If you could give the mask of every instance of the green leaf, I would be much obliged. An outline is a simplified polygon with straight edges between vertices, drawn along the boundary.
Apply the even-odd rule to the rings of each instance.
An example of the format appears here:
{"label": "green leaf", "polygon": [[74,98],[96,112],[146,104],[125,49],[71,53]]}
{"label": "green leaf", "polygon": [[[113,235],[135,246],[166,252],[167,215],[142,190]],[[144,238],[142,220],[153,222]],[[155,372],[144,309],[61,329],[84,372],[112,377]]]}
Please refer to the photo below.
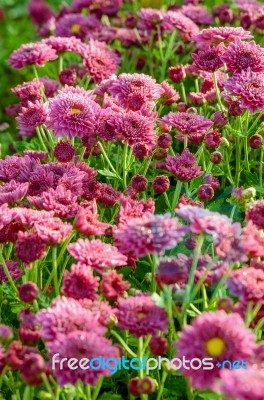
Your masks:
{"label": "green leaf", "polygon": [[104,169],[102,170],[98,170],[99,173],[104,176],[111,178],[111,177],[113,178],[117,178],[117,175],[109,170],[108,169]]}
{"label": "green leaf", "polygon": [[123,397],[120,395],[111,393],[107,392],[109,393],[104,393],[103,395],[99,397],[99,400],[123,400]]}

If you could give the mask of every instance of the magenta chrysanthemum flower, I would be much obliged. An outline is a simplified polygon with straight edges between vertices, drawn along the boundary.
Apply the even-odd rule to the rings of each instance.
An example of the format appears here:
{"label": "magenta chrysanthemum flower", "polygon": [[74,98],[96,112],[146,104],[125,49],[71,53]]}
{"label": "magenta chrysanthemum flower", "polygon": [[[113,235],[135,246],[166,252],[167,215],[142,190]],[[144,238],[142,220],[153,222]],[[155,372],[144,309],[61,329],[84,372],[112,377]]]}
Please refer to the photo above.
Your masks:
{"label": "magenta chrysanthemum flower", "polygon": [[83,55],[85,51],[86,47],[86,45],[79,39],[72,35],[71,37],[63,37],[49,36],[49,37],[42,40],[42,43],[46,44],[59,53],[64,52],[75,52],[80,54]]}
{"label": "magenta chrysanthemum flower", "polygon": [[0,187],[0,204],[9,203],[14,203],[22,200],[25,196],[27,192],[29,184],[27,183],[21,183],[14,181],[16,180],[11,180],[10,182],[5,185],[1,186]]}
{"label": "magenta chrysanthemum flower", "polygon": [[123,280],[123,276],[115,271],[109,271],[104,274],[103,279],[101,283],[101,289],[103,294],[107,300],[117,300],[118,297],[122,297],[126,290],[130,289],[130,284],[127,282]]}
{"label": "magenta chrysanthemum flower", "polygon": [[264,72],[264,49],[255,43],[255,41],[245,42],[241,41],[241,39],[236,39],[234,43],[230,43],[221,58],[227,67],[227,72],[232,73],[240,72],[249,68],[255,72]]}
{"label": "magenta chrysanthemum flower", "polygon": [[242,109],[248,109],[253,113],[260,109],[264,110],[264,73],[260,73],[254,72],[249,68],[246,70],[241,71],[241,73],[235,73],[225,84],[225,88],[233,95],[239,97],[239,104]]}
{"label": "magenta chrysanthemum flower", "polygon": [[34,227],[36,223],[37,224],[45,224],[45,223],[50,221],[54,214],[53,212],[41,211],[35,210],[28,208],[20,207],[16,207],[18,208],[13,209],[13,216],[16,220],[22,224],[27,226],[28,227]]}
{"label": "magenta chrysanthemum flower", "polygon": [[[79,360],[84,358],[90,360],[94,358],[102,357],[104,359],[114,359],[118,357],[118,349],[112,345],[111,341],[99,335],[95,332],[85,332],[77,329],[72,332],[69,332],[67,335],[63,334],[58,335],[58,338],[56,342],[49,342],[48,347],[50,351],[49,355],[51,359],[54,354],[59,354],[57,360],[59,361],[64,358],[69,359],[73,358]],[[69,383],[75,385],[79,379],[85,384],[96,385],[97,380],[102,376],[110,376],[111,370],[103,367],[84,369],[79,368],[71,370],[66,363],[63,369],[59,369],[59,364],[57,364],[55,370],[53,371],[56,381],[62,386]],[[95,363],[94,366],[99,365]]]}
{"label": "magenta chrysanthemum flower", "polygon": [[194,35],[198,34],[199,30],[199,27],[189,18],[182,13],[177,11],[168,11],[164,13],[162,22],[161,23],[161,30],[171,32],[175,30],[175,28],[179,30],[180,31],[179,36],[186,41],[189,42]]}
{"label": "magenta chrysanthemum flower", "polygon": [[181,112],[172,112],[157,120],[163,124],[166,124],[175,128],[182,134],[190,134],[205,133],[213,124],[212,120],[207,119],[202,116],[195,113]]}
{"label": "magenta chrysanthemum flower", "polygon": [[242,237],[243,237],[243,241],[246,254],[251,257],[264,257],[264,237],[261,231],[256,227],[250,219],[247,223],[246,227],[244,229]]}
{"label": "magenta chrysanthemum flower", "polygon": [[72,298],[59,297],[52,301],[51,306],[38,312],[37,317],[37,321],[41,327],[41,335],[48,345],[56,340],[59,334],[64,334],[66,335],[73,331],[78,330],[89,333],[93,332],[101,336],[105,334],[106,330],[98,321],[98,316],[90,310],[86,309],[76,300]]}
{"label": "magenta chrysanthemum flower", "polygon": [[96,300],[98,297],[97,291],[99,286],[99,277],[94,277],[91,268],[84,264],[80,263],[71,265],[71,271],[65,271],[63,279],[63,283],[61,291],[64,295],[78,300],[81,299],[85,299]]}
{"label": "magenta chrysanthemum flower", "polygon": [[159,253],[160,254],[166,249],[171,249],[179,242],[186,232],[186,228],[177,226],[177,218],[170,218],[170,214],[160,215],[154,215],[150,213],[145,213],[142,217],[129,219],[126,224],[119,224],[118,228],[114,232],[115,243],[123,254],[131,254],[137,257],[141,257],[147,254]]}
{"label": "magenta chrysanthemum flower", "polygon": [[61,221],[61,219],[57,218],[52,218],[49,220],[45,221],[45,225],[39,222],[34,225],[37,234],[45,243],[50,244],[57,244],[62,242],[63,241],[71,234],[72,230],[72,225],[66,222]]}
{"label": "magenta chrysanthemum flower", "polygon": [[96,203],[94,202],[95,207],[85,207],[80,209],[76,215],[75,222],[75,226],[78,231],[88,236],[91,235],[95,235],[97,236],[104,235],[106,230],[110,227],[110,225],[99,221],[96,207]]}
{"label": "magenta chrysanthemum flower", "polygon": [[21,101],[24,106],[26,105],[28,101],[32,103],[40,102],[42,101],[42,97],[40,89],[42,89],[44,86],[42,82],[36,79],[33,80],[29,82],[25,82],[22,84],[18,85],[12,89],[11,89],[14,94],[19,97]]}
{"label": "magenta chrysanthemum flower", "polygon": [[255,202],[254,202],[248,210],[246,214],[246,217],[247,221],[251,221],[250,220],[260,229],[264,229],[264,200],[260,200]]}
{"label": "magenta chrysanthemum flower", "polygon": [[93,268],[101,274],[106,268],[122,266],[126,265],[127,260],[126,256],[120,253],[116,247],[109,244],[105,243],[98,239],[93,240],[89,241],[88,239],[78,239],[78,241],[69,245],[68,248],[69,253],[77,260]]}
{"label": "magenta chrysanthemum flower", "polygon": [[111,80],[109,84],[108,90],[123,108],[133,111],[137,111],[141,109],[145,105],[152,105],[154,99],[158,99],[164,92],[164,89],[151,77],[147,75],[138,73],[130,74],[123,73],[116,79]]}
{"label": "magenta chrysanthemum flower", "polygon": [[27,132],[31,133],[37,127],[41,125],[46,121],[48,113],[47,111],[42,104],[38,102],[34,103],[28,102],[26,107],[22,107],[21,113],[16,118],[19,124],[18,123],[18,128],[20,131]]}
{"label": "magenta chrysanthemum flower", "polygon": [[36,160],[39,159],[39,160],[43,160],[47,159],[49,154],[45,151],[35,150],[24,150],[24,155],[27,156],[28,156]]}
{"label": "magenta chrysanthemum flower", "polygon": [[180,10],[183,14],[197,24],[206,25],[212,25],[214,22],[213,16],[208,12],[206,7],[197,5],[188,4],[181,7]]}
{"label": "magenta chrysanthemum flower", "polygon": [[114,50],[107,46],[106,43],[93,40],[92,39],[86,47],[84,55],[84,65],[89,71],[90,75],[94,82],[100,82],[111,77],[112,75],[116,73],[120,59],[120,58],[114,51]]}
{"label": "magenta chrysanthemum flower", "polygon": [[99,118],[101,107],[89,97],[89,92],[85,92],[83,89],[77,90],[74,87],[73,90],[63,90],[54,98],[49,100],[49,117],[47,122],[47,126],[49,129],[53,129],[56,137],[61,136],[65,136],[69,138],[76,136],[81,138],[82,136],[93,135],[96,129],[96,123]]}
{"label": "magenta chrysanthemum flower", "polygon": [[45,77],[40,78],[40,81],[43,83],[44,87],[45,94],[47,98],[51,97],[58,91],[59,87],[59,83],[56,81],[44,76]]}
{"label": "magenta chrysanthemum flower", "polygon": [[147,31],[156,30],[158,25],[162,22],[164,14],[164,11],[158,9],[148,8],[141,8],[138,14],[139,17],[138,28],[143,31]]}
{"label": "magenta chrysanthemum flower", "polygon": [[96,300],[94,301],[86,299],[80,299],[79,301],[83,308],[89,310],[95,314],[100,324],[106,327],[115,319],[114,312],[114,311],[108,302],[100,300],[98,301]]}
{"label": "magenta chrysanthemum flower", "polygon": [[154,213],[155,209],[155,204],[152,198],[150,198],[146,201],[142,199],[143,200],[137,201],[130,198],[132,197],[121,195],[120,198],[120,207],[119,211],[117,215],[117,219],[118,223],[126,224],[131,218],[141,217],[146,213]]}
{"label": "magenta chrysanthemum flower", "polygon": [[219,385],[219,390],[226,396],[230,399],[243,400],[263,400],[264,386],[264,370],[260,368],[255,368],[250,366],[245,369],[235,370],[226,370],[228,369],[221,370],[221,382]]}
{"label": "magenta chrysanthemum flower", "polygon": [[49,211],[54,211],[55,215],[64,218],[70,218],[75,216],[77,212],[79,207],[77,201],[77,197],[70,190],[66,190],[63,185],[58,185],[55,190],[51,188],[48,192],[44,192],[39,196],[28,196],[28,201],[38,209],[43,209]]}
{"label": "magenta chrysanthemum flower", "polygon": [[199,33],[192,37],[192,40],[200,44],[208,44],[217,45],[221,43],[228,43],[233,42],[236,38],[240,38],[241,40],[245,39],[249,39],[253,37],[249,31],[245,31],[242,27],[214,27],[201,30]]}
{"label": "magenta chrysanthemum flower", "polygon": [[9,62],[11,66],[15,69],[20,69],[26,66],[31,64],[35,64],[39,66],[43,66],[47,61],[51,61],[57,59],[58,57],[55,51],[49,45],[39,42],[35,42],[37,43],[32,43],[24,44],[18,49],[13,52],[9,58]]}
{"label": "magenta chrysanthemum flower", "polygon": [[[256,346],[256,338],[252,331],[245,328],[244,322],[238,314],[227,314],[222,310],[217,312],[207,312],[197,317],[193,321],[192,326],[187,325],[180,334],[180,339],[174,344],[178,350],[177,357],[181,359],[182,357],[191,360],[195,358],[201,360],[205,358],[212,358],[215,365],[219,362],[221,363],[226,360],[232,362],[238,359],[240,360],[249,361]],[[182,373],[190,379],[193,386],[201,390],[209,388],[213,389],[217,379],[220,375],[220,369],[215,366],[210,370],[205,370],[201,368],[199,370],[189,369],[183,369]]]}
{"label": "magenta chrysanthemum flower", "polygon": [[244,267],[237,270],[231,272],[229,279],[227,281],[227,286],[231,294],[238,297],[243,302],[247,304],[248,302],[252,301],[255,303],[264,299],[264,270],[258,269],[251,267]]}
{"label": "magenta chrysanthemum flower", "polygon": [[18,238],[15,245],[15,252],[17,257],[22,261],[28,265],[37,260],[41,259],[45,256],[46,252],[46,245],[33,231],[25,232],[18,232]]}
{"label": "magenta chrysanthemum flower", "polygon": [[127,112],[125,113],[117,113],[113,116],[109,118],[108,122],[114,129],[115,134],[116,138],[124,143],[127,142],[129,146],[133,146],[139,143],[145,143],[148,147],[153,147],[157,138],[156,133],[154,129],[154,122],[152,118],[142,115],[137,112]]}
{"label": "magenta chrysanthemum flower", "polygon": [[194,60],[194,66],[195,68],[203,71],[212,72],[212,73],[219,69],[219,68],[223,66],[224,62],[223,63],[221,56],[224,54],[225,50],[224,44],[220,43],[219,45],[215,46],[207,46],[203,48],[196,53],[193,53],[192,56]]}
{"label": "magenta chrysanthemum flower", "polygon": [[181,155],[177,154],[173,156],[168,155],[166,159],[166,169],[171,172],[172,172],[175,177],[180,180],[186,182],[191,180],[199,176],[203,173],[197,163],[196,157],[187,149],[184,149]]}
{"label": "magenta chrysanthemum flower", "polygon": [[[5,260],[8,270],[13,280],[17,280],[21,278],[23,274],[23,273],[22,269],[19,268],[19,263],[11,260]],[[2,264],[0,264],[0,284],[4,282],[8,282],[8,279],[4,271]]]}
{"label": "magenta chrysanthemum flower", "polygon": [[75,36],[84,39],[87,33],[93,29],[101,29],[102,25],[95,15],[86,16],[81,14],[66,14],[57,21],[56,24],[55,35],[58,37],[70,37]]}
{"label": "magenta chrysanthemum flower", "polygon": [[121,329],[130,331],[128,332],[136,337],[140,337],[148,335],[155,335],[159,331],[166,332],[168,323],[166,312],[163,308],[157,306],[148,294],[133,297],[129,297],[125,299],[120,298],[116,313],[118,320],[118,325]]}
{"label": "magenta chrysanthemum flower", "polygon": [[54,156],[58,161],[63,162],[70,162],[75,154],[75,147],[70,143],[66,141],[61,141],[59,142],[58,142],[54,149]]}

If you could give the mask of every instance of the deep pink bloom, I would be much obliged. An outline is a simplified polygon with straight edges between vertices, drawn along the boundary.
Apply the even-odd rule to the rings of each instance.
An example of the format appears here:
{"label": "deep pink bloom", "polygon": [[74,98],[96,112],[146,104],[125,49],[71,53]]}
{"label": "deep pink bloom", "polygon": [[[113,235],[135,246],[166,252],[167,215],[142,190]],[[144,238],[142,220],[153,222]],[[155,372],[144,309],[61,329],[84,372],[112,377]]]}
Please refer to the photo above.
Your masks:
{"label": "deep pink bloom", "polygon": [[53,212],[41,211],[36,210],[28,208],[20,207],[15,207],[17,208],[13,209],[14,214],[13,214],[15,219],[19,222],[28,227],[34,227],[36,223],[40,224],[44,224],[49,221],[53,217],[54,213]]}
{"label": "deep pink bloom", "polygon": [[168,11],[164,13],[163,19],[161,25],[161,29],[165,31],[171,32],[175,30],[175,28],[179,30],[179,37],[188,42],[190,42],[192,37],[197,34],[198,34],[199,30],[199,28],[190,18],[186,17],[183,13],[175,11]]}
{"label": "deep pink bloom", "polygon": [[209,184],[201,184],[197,189],[197,196],[199,199],[200,200],[206,202],[204,201],[208,201],[212,199],[214,195],[214,191],[213,187]]}
{"label": "deep pink bloom", "polygon": [[110,324],[112,323],[115,318],[114,313],[114,311],[108,302],[100,300],[98,301],[96,300],[94,301],[86,299],[80,299],[79,301],[83,308],[89,310],[94,313],[100,324],[106,327]]}
{"label": "deep pink bloom", "polygon": [[65,136],[69,138],[76,136],[81,138],[86,135],[93,135],[96,130],[96,123],[99,117],[101,108],[97,103],[90,98],[90,94],[83,89],[79,88],[73,88],[70,91],[68,87],[60,92],[55,98],[49,100],[49,117],[47,122],[47,126],[49,129],[53,129],[56,137],[61,136]]}
{"label": "deep pink bloom", "polygon": [[141,8],[138,14],[139,17],[138,28],[143,31],[147,31],[156,30],[158,25],[162,22],[164,14],[164,11],[158,9],[150,8]]}
{"label": "deep pink bloom", "polygon": [[251,267],[243,267],[239,269],[231,272],[229,277],[227,281],[227,286],[229,290],[232,295],[238,297],[243,302],[247,304],[251,301],[255,303],[259,302],[264,300],[264,270],[258,269]]}
{"label": "deep pink bloom", "polygon": [[11,66],[15,69],[20,69],[26,66],[31,64],[35,64],[39,66],[43,66],[47,61],[51,61],[57,59],[58,57],[55,51],[49,45],[39,42],[35,42],[37,43],[32,43],[24,44],[18,49],[13,52],[9,58],[9,62]]}
{"label": "deep pink bloom", "polygon": [[203,48],[196,53],[193,53],[192,56],[194,60],[194,64],[195,68],[202,70],[200,71],[214,72],[223,66],[224,62],[223,62],[221,57],[224,53],[225,52],[225,48],[223,44],[222,43],[217,46],[207,46]]}
{"label": "deep pink bloom", "polygon": [[116,73],[120,61],[120,57],[114,52],[114,50],[107,46],[106,43],[97,41],[91,39],[89,43],[86,48],[84,56],[84,65],[89,71],[89,73],[93,81],[97,83],[109,78]]}
{"label": "deep pink bloom", "polygon": [[[245,328],[244,322],[240,316],[236,314],[227,314],[224,311],[206,312],[194,319],[191,326],[188,324],[180,334],[180,338],[174,345],[179,351],[176,356],[181,359],[183,356],[190,361],[194,358],[201,360],[208,357],[213,358],[214,364],[221,363],[226,360],[232,362],[238,359],[240,360],[249,361],[256,346],[256,338],[251,330]],[[192,386],[202,390],[215,387],[216,379],[219,378],[221,369],[215,367],[210,370],[198,369],[182,369],[182,373],[190,379]]]}
{"label": "deep pink bloom", "polygon": [[22,261],[28,265],[37,260],[41,259],[45,256],[46,252],[46,245],[32,230],[27,232],[18,232],[18,238],[15,245],[15,252],[17,257]]}
{"label": "deep pink bloom", "polygon": [[167,170],[171,172],[176,178],[182,181],[186,182],[198,177],[203,173],[197,163],[196,157],[188,149],[184,149],[181,155],[177,154],[173,156],[168,155],[166,159],[166,166]]}
{"label": "deep pink bloom", "polygon": [[28,190],[29,184],[27,183],[21,183],[14,181],[16,180],[11,180],[10,182],[2,186],[0,186],[0,203],[1,205],[5,203],[13,203],[21,201],[25,196]]}
{"label": "deep pink bloom", "polygon": [[201,30],[199,33],[192,37],[192,40],[200,44],[208,44],[217,45],[221,43],[228,43],[232,42],[237,38],[244,39],[248,39],[253,38],[249,31],[245,31],[242,27],[214,27]]}
{"label": "deep pink bloom", "polygon": [[208,148],[212,149],[218,147],[221,143],[221,138],[222,140],[221,134],[220,132],[216,130],[212,130],[212,131],[208,133],[205,137],[205,143]]}
{"label": "deep pink bloom", "polygon": [[230,43],[225,52],[221,58],[227,67],[227,72],[232,73],[240,72],[248,68],[255,72],[264,72],[264,49],[255,43],[255,41],[245,42],[241,41],[241,39],[236,39],[234,43]]}
{"label": "deep pink bloom", "polygon": [[90,333],[93,332],[97,335],[103,336],[107,330],[99,323],[97,314],[85,308],[76,300],[72,298],[59,297],[53,300],[49,308],[43,309],[37,313],[37,320],[42,329],[41,332],[42,338],[46,341],[48,348],[51,343],[54,343],[60,334],[69,334],[69,333],[77,330]]}
{"label": "deep pink bloom", "polygon": [[244,247],[247,255],[251,257],[264,257],[264,237],[259,229],[255,226],[251,220],[250,219],[247,223],[246,227],[244,229],[242,237],[243,237],[244,243]]}
{"label": "deep pink bloom", "polygon": [[42,82],[36,79],[32,79],[34,80],[28,82],[24,82],[23,84],[18,85],[12,89],[11,89],[14,94],[19,97],[21,101],[23,106],[25,106],[26,105],[28,101],[32,103],[41,102],[42,100],[42,95],[40,89],[42,89],[44,86]]}
{"label": "deep pink bloom", "polygon": [[36,160],[38,159],[40,160],[44,160],[48,158],[48,152],[44,151],[36,150],[24,150],[24,154],[26,157],[26,155]]}
{"label": "deep pink bloom", "polygon": [[246,220],[249,221],[251,220],[259,229],[264,229],[264,200],[259,200],[255,202],[254,202],[247,211],[246,216]]}
{"label": "deep pink bloom", "polygon": [[[17,280],[22,277],[23,273],[22,269],[19,268],[19,263],[11,260],[5,260],[6,264],[6,265],[13,280]],[[4,271],[2,264],[0,264],[0,283],[7,282],[8,282],[8,279]]]}
{"label": "deep pink bloom", "polygon": [[262,400],[264,391],[264,373],[263,369],[259,368],[255,368],[250,366],[245,369],[235,370],[231,370],[233,371],[227,369],[221,370],[221,381],[219,389],[226,396],[231,399],[242,400]]}
{"label": "deep pink bloom", "polygon": [[68,247],[69,253],[78,261],[90,266],[100,273],[101,273],[108,268],[122,266],[126,265],[127,257],[118,251],[117,247],[111,245],[103,242],[101,240],[97,239],[89,241],[88,239],[78,239],[76,243],[71,243]]}
{"label": "deep pink bloom", "polygon": [[91,206],[84,207],[80,209],[76,215],[75,222],[75,226],[78,231],[88,236],[93,235],[97,236],[104,235],[106,230],[110,227],[110,225],[106,223],[102,222],[99,221],[97,211],[96,202],[94,201]]}
{"label": "deep pink bloom", "polygon": [[102,183],[98,183],[97,188],[97,192],[96,197],[97,201],[109,207],[112,207],[118,200],[121,194],[122,193],[112,187],[113,186],[108,184]]}
{"label": "deep pink bloom", "polygon": [[225,84],[225,88],[234,96],[239,96],[239,104],[243,109],[247,109],[253,113],[254,113],[259,109],[264,110],[264,73],[253,72],[250,68],[246,70],[243,70],[239,73],[234,74]]}
{"label": "deep pink bloom", "polygon": [[29,303],[33,302],[37,297],[38,295],[38,286],[33,282],[29,282],[24,283],[23,284],[18,286],[18,289],[19,299],[24,302]]}
{"label": "deep pink bloom", "polygon": [[28,133],[30,133],[35,130],[35,128],[45,123],[48,113],[47,111],[42,104],[38,102],[34,103],[28,102],[26,107],[22,107],[21,113],[15,118],[18,122],[18,129],[23,132]]}
{"label": "deep pink bloom", "polygon": [[77,76],[76,71],[72,68],[68,68],[70,69],[65,69],[60,72],[59,77],[60,83],[63,85],[67,85],[71,86],[75,84],[76,82]]}
{"label": "deep pink bloom", "polygon": [[152,198],[149,198],[146,203],[146,201],[142,199],[143,200],[137,201],[130,198],[132,197],[121,195],[120,198],[120,207],[119,211],[117,215],[117,219],[118,223],[126,224],[129,220],[131,218],[141,217],[146,213],[154,213],[155,209],[155,204]]}
{"label": "deep pink bloom", "polygon": [[159,253],[160,254],[166,249],[171,249],[176,246],[187,230],[183,227],[177,226],[177,218],[170,218],[170,214],[160,215],[154,215],[150,213],[145,213],[142,217],[129,219],[125,224],[119,224],[114,233],[115,242],[122,253],[133,255],[137,257],[141,257],[147,254]]}
{"label": "deep pink bloom", "polygon": [[1,324],[0,325],[0,342],[2,343],[11,339],[12,339],[13,335],[13,333],[12,329],[8,326]]}
{"label": "deep pink bloom", "polygon": [[91,268],[84,264],[80,263],[71,265],[71,271],[65,271],[61,291],[64,295],[78,300],[81,299],[85,299],[96,300],[98,297],[97,292],[99,285],[99,277],[94,277]]}
{"label": "deep pink bloom", "polygon": [[87,33],[92,30],[102,29],[102,25],[95,15],[88,16],[80,14],[66,14],[57,21],[56,22],[55,36],[60,37],[70,37],[75,36],[79,38],[84,39]]}
{"label": "deep pink bloom", "polygon": [[255,134],[251,136],[248,141],[249,142],[249,146],[253,149],[257,149],[261,147],[263,142],[263,137],[259,134]]}
{"label": "deep pink bloom", "polygon": [[181,112],[171,112],[160,119],[158,119],[159,122],[167,124],[177,129],[181,133],[191,135],[189,134],[205,133],[213,124],[212,120],[207,119],[202,116],[195,113]]}
{"label": "deep pink bloom", "polygon": [[59,87],[59,83],[56,81],[49,78],[45,76],[39,79],[43,83],[44,87],[45,94],[47,98],[51,97],[55,94],[54,93],[58,91]]}
{"label": "deep pink bloom", "polygon": [[140,337],[148,335],[154,335],[159,331],[166,332],[167,330],[168,321],[165,309],[157,306],[148,294],[143,294],[133,297],[129,297],[125,299],[120,298],[116,313],[118,320],[118,324],[121,329],[130,331],[128,332],[136,337]]}
{"label": "deep pink bloom", "polygon": [[[64,358],[69,359],[73,358],[79,360],[83,358],[90,360],[94,358],[102,357],[104,359],[113,359],[118,357],[118,352],[117,348],[113,346],[111,341],[105,338],[93,331],[85,332],[76,328],[75,330],[66,334],[59,334],[56,341],[48,343],[49,353],[50,359],[55,353],[60,355],[56,358],[60,360]],[[53,371],[56,381],[62,386],[69,383],[74,385],[79,380],[86,384],[95,386],[97,381],[101,376],[110,376],[110,369],[101,367],[94,369],[91,368],[87,369],[78,368],[73,370],[68,367],[67,362],[62,370],[59,368],[59,364],[57,364],[57,368]],[[95,366],[99,364],[94,364]]]}
{"label": "deep pink bloom", "polygon": [[149,344],[150,350],[153,354],[160,356],[164,354],[167,351],[168,347],[168,342],[166,338],[161,336],[153,336]]}
{"label": "deep pink bloom", "polygon": [[133,189],[139,192],[144,191],[146,188],[148,184],[148,181],[146,177],[142,175],[134,175],[131,180],[131,185]]}
{"label": "deep pink bloom", "polygon": [[124,143],[128,142],[129,146],[134,146],[139,143],[144,143],[150,148],[154,147],[156,140],[156,133],[154,129],[154,119],[143,115],[138,112],[129,111],[129,112],[116,113],[115,115],[109,117],[108,123],[114,128],[115,135],[116,139]]}
{"label": "deep pink bloom", "polygon": [[126,290],[130,289],[130,285],[128,282],[124,281],[122,275],[117,273],[116,271],[109,271],[104,274],[103,279],[101,283],[101,289],[103,294],[107,300],[115,300],[119,297],[122,297]]}
{"label": "deep pink bloom", "polygon": [[194,22],[199,25],[212,25],[214,22],[213,16],[208,12],[206,7],[202,6],[189,4],[190,5],[185,5],[181,7],[180,11],[187,17],[191,19]]}
{"label": "deep pink bloom", "polygon": [[75,52],[80,54],[83,55],[85,51],[86,47],[86,45],[79,39],[72,35],[71,37],[63,37],[49,36],[49,37],[42,40],[42,43],[44,43],[48,45],[58,53],[63,52]]}
{"label": "deep pink bloom", "polygon": [[75,147],[70,143],[66,141],[61,141],[57,143],[54,149],[54,156],[58,161],[63,162],[68,162],[72,160],[72,159],[75,154]]}
{"label": "deep pink bloom", "polygon": [[45,223],[38,222],[34,224],[35,229],[37,234],[45,243],[50,244],[56,244],[60,243],[66,239],[71,234],[72,230],[72,226],[70,223],[64,222],[59,218],[50,218],[50,220],[45,221]]}
{"label": "deep pink bloom", "polygon": [[28,5],[28,11],[31,18],[34,24],[38,25],[42,25],[48,21],[49,19],[53,17],[53,12],[52,10],[47,3],[43,0],[31,0]]}
{"label": "deep pink bloom", "polygon": [[153,189],[155,193],[162,193],[167,192],[170,186],[170,181],[168,177],[164,175],[159,175],[161,176],[156,176],[153,181],[152,186]]}

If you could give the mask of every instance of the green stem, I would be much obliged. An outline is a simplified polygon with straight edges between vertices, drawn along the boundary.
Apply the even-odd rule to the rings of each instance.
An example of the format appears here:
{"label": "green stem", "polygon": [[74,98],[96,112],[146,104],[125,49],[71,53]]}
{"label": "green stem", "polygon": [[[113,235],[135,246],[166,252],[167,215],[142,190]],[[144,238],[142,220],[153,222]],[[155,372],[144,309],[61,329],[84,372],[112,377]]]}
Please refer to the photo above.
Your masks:
{"label": "green stem", "polygon": [[240,155],[241,157],[240,149],[240,145],[239,138],[240,137],[236,136],[236,171],[235,180],[235,184],[238,188],[239,185],[240,173]]}
{"label": "green stem", "polygon": [[264,148],[263,146],[261,147],[260,160],[259,176],[259,184],[262,188],[263,178],[263,169],[264,165],[263,164],[264,152]]}
{"label": "green stem", "polygon": [[171,216],[173,217],[175,214],[175,208],[177,204],[179,199],[182,186],[182,182],[178,180],[177,183],[175,190],[172,204],[171,209],[172,207]]}
{"label": "green stem", "polygon": [[162,378],[160,384],[159,389],[156,400],[161,400],[162,398],[164,386],[165,383],[168,375],[168,372],[165,370],[163,370]]}
{"label": "green stem", "polygon": [[184,102],[187,103],[187,99],[186,94],[185,87],[183,82],[180,83],[180,84],[182,96]]}
{"label": "green stem", "polygon": [[0,246],[0,261],[2,265],[4,272],[11,286],[14,290],[17,295],[18,291],[14,282],[10,274],[9,270],[7,266],[4,258],[3,255],[2,250],[3,252],[3,246]]}
{"label": "green stem", "polygon": [[151,292],[154,293],[155,293],[156,289],[156,277],[155,277],[157,266],[159,262],[158,256],[155,252],[152,256],[152,273],[151,288]]}
{"label": "green stem", "polygon": [[98,144],[107,163],[112,171],[118,179],[122,181],[122,179],[117,173],[110,160],[107,155],[103,146],[102,143],[98,142]]}
{"label": "green stem", "polygon": [[223,105],[222,105],[220,93],[217,81],[217,76],[215,71],[213,74],[213,76],[215,89],[218,102],[220,109],[223,113],[224,110]]}
{"label": "green stem", "polygon": [[58,273],[57,256],[57,246],[53,246],[52,249],[52,256],[53,274],[53,279],[55,290],[56,295],[59,296],[60,291],[59,293],[58,277]]}
{"label": "green stem", "polygon": [[40,128],[41,127],[36,127],[36,130],[38,138],[42,147],[44,151],[47,151],[46,145],[45,145],[43,140],[42,135]]}
{"label": "green stem", "polygon": [[119,334],[112,330],[110,331],[111,335],[113,335],[120,343],[130,355],[134,358],[136,357],[136,355],[130,348]]}

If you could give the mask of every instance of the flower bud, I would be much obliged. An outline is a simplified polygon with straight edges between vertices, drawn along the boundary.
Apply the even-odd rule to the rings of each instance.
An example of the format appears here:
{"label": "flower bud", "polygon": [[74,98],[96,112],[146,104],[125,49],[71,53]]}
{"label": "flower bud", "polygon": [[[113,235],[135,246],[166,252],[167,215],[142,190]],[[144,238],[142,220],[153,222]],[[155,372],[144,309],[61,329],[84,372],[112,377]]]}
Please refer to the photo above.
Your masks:
{"label": "flower bud", "polygon": [[258,134],[256,134],[252,135],[249,139],[249,146],[253,149],[257,149],[261,147],[263,142],[263,140],[262,136]]}
{"label": "flower bud", "polygon": [[208,201],[212,199],[214,195],[214,190],[210,184],[202,184],[204,185],[200,185],[197,190],[197,194],[198,198],[202,201]]}
{"label": "flower bud", "polygon": [[220,164],[222,162],[223,158],[223,157],[222,153],[221,153],[217,151],[215,152],[213,152],[210,157],[211,162],[215,164]]}
{"label": "flower bud", "polygon": [[18,285],[18,289],[19,299],[24,302],[29,303],[33,302],[37,297],[38,295],[38,288],[36,284],[32,282],[27,282],[23,284],[19,286]]}

